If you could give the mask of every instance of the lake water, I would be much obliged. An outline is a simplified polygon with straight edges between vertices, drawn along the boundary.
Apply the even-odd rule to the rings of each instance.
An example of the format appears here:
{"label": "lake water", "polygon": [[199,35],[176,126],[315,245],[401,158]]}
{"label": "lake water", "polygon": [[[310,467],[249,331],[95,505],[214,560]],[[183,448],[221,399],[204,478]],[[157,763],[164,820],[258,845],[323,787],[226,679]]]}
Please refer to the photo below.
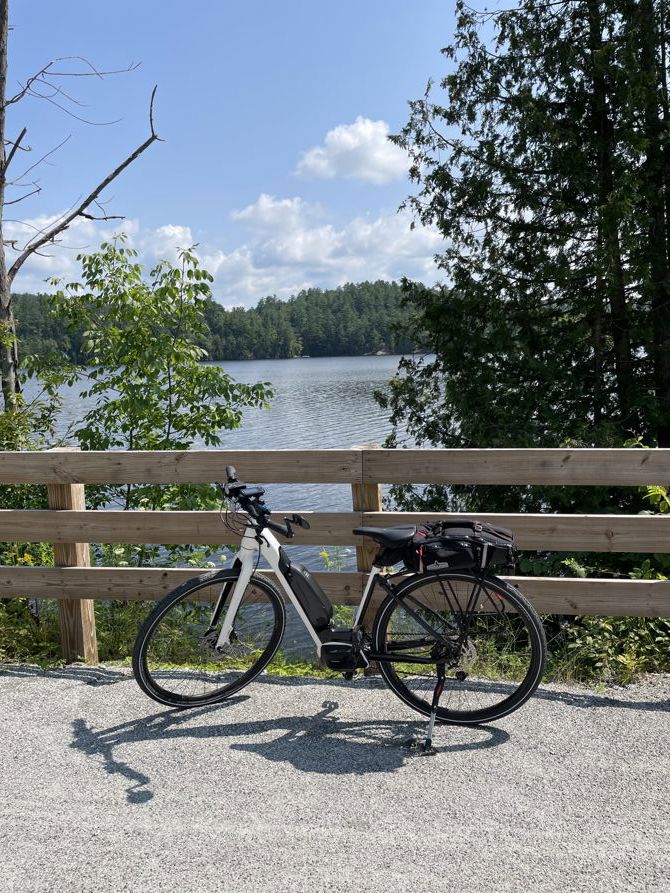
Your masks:
{"label": "lake water", "polygon": [[[391,430],[387,413],[378,406],[373,397],[375,389],[383,389],[398,369],[399,356],[305,358],[286,360],[248,361],[219,363],[234,379],[246,383],[265,381],[272,383],[275,395],[268,410],[247,409],[240,428],[223,433],[223,449],[253,449],[349,448],[355,445],[383,442]],[[335,511],[351,510],[351,487],[344,484],[278,484],[266,486],[266,501],[274,510]],[[93,406],[93,401],[80,398],[81,387],[63,388],[64,407],[60,426],[61,433]],[[318,569],[324,568],[319,547],[289,547],[291,556]],[[348,549],[338,555],[345,569],[355,569],[355,550]],[[26,388],[26,396],[31,397],[31,390]]]}

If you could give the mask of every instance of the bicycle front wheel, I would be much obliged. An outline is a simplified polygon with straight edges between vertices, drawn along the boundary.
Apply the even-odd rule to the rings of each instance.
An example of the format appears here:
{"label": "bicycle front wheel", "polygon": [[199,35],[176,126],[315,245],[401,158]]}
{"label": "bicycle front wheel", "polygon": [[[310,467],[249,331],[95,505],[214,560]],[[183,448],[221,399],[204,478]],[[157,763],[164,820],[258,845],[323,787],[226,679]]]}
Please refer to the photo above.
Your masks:
{"label": "bicycle front wheel", "polygon": [[283,600],[274,586],[258,575],[253,575],[245,590],[234,618],[229,642],[217,649],[218,637],[239,572],[233,569],[203,575],[187,582],[167,595],[154,609],[139,630],[133,653],[133,670],[136,680],[144,692],[158,702],[174,707],[187,707],[216,703],[237,692],[258,676],[271,660],[279,645],[285,628],[285,609]]}
{"label": "bicycle front wheel", "polygon": [[[454,724],[475,725],[499,719],[521,706],[532,694],[540,683],[546,660],[546,641],[541,621],[532,607],[519,591],[496,577],[477,578],[467,574],[446,573],[418,575],[397,588],[395,597],[390,595],[383,602],[375,619],[372,634],[375,651],[393,656],[393,661],[379,660],[380,671],[393,692],[409,706],[428,716],[437,677],[436,665],[439,660],[445,664],[446,680],[437,715],[438,720]],[[442,645],[426,630],[426,625],[440,635]]]}

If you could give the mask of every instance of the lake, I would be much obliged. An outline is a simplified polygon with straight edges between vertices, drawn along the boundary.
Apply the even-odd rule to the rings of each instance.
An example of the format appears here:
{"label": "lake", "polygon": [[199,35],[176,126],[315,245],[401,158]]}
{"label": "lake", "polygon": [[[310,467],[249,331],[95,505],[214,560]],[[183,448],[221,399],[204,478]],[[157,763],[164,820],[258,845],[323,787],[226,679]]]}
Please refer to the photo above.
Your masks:
{"label": "lake", "polygon": [[[238,381],[248,383],[268,380],[276,393],[268,410],[248,409],[240,428],[224,432],[222,449],[252,449],[350,448],[354,445],[383,442],[391,430],[387,413],[376,404],[373,394],[376,389],[383,388],[396,372],[400,356],[366,356],[360,357],[310,358],[216,363]],[[299,511],[345,511],[351,509],[351,487],[343,484],[278,484],[266,486],[266,498],[269,506],[276,510]],[[93,406],[93,401],[81,398],[79,387],[63,388],[64,405],[60,427],[61,433]],[[319,547],[295,547],[289,547],[292,558],[304,561],[319,570],[323,565]],[[355,569],[355,552],[348,548],[340,557],[345,569]],[[25,397],[30,398],[32,391],[28,386]],[[240,477],[244,475],[244,468],[239,468]]]}

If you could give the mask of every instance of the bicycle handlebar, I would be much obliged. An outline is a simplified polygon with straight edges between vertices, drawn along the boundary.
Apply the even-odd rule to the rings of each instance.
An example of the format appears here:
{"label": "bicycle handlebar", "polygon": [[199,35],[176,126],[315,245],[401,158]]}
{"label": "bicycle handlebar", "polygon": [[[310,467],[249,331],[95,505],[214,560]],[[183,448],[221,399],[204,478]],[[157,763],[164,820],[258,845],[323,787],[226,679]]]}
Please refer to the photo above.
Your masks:
{"label": "bicycle handlebar", "polygon": [[293,538],[294,534],[292,524],[305,529],[311,528],[309,522],[301,516],[295,513],[289,517],[285,517],[283,525],[266,518],[270,511],[260,497],[265,493],[262,487],[249,487],[246,483],[238,481],[235,467],[231,465],[226,467],[227,484],[216,484],[225,499],[232,498],[237,500],[244,511],[248,513],[253,520],[258,522],[257,529],[267,528],[287,538]]}
{"label": "bicycle handlebar", "polygon": [[266,520],[264,526],[273,531],[287,538],[293,538],[294,535],[288,523],[284,525],[268,520]]}

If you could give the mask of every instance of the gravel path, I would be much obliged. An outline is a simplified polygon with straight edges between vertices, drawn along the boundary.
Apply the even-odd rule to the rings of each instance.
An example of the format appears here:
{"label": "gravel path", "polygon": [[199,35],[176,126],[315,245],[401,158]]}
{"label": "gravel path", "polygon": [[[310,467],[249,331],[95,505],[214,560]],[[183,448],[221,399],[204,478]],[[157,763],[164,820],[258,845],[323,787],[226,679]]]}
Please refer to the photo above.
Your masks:
{"label": "gravel path", "polygon": [[0,668],[0,719],[3,747],[0,810],[0,891],[118,892],[123,891],[235,891],[414,893],[505,891],[670,891],[670,677],[654,677],[636,686],[602,692],[546,686],[520,711],[485,729],[438,728],[436,757],[412,757],[399,745],[424,724],[374,679],[348,683],[264,679],[220,707],[168,712],[144,697],[129,677],[118,670],[71,668],[45,676],[29,669]]}

